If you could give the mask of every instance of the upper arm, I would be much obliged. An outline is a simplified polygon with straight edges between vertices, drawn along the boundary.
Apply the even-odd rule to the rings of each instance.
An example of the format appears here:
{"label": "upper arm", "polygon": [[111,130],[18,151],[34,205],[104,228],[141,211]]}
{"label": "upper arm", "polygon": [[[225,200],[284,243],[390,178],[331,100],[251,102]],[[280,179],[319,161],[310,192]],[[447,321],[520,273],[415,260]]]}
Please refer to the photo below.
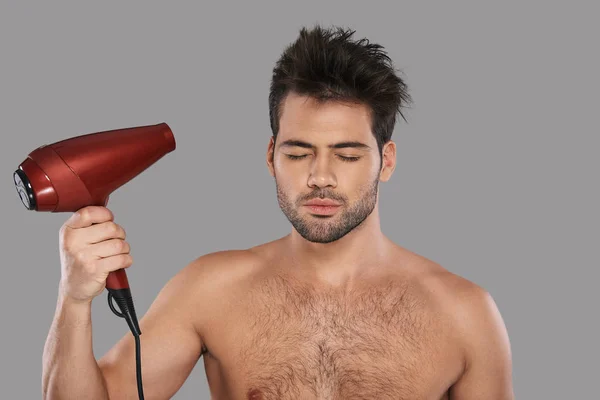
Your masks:
{"label": "upper arm", "polygon": [[465,369],[462,375],[449,391],[451,400],[473,400],[478,399],[501,400],[513,400],[514,396],[512,384],[512,358],[508,334],[505,325],[498,309],[491,295],[479,286],[472,284],[469,289],[462,293],[461,300],[456,313],[459,325],[466,358]]}
{"label": "upper arm", "polygon": [[[181,270],[165,284],[139,323],[141,331],[140,337],[142,382],[146,399],[163,399],[172,397],[186,380],[200,357],[203,344],[194,322],[196,318],[193,314],[199,312],[197,308],[199,291],[197,283],[201,269],[197,259]],[[98,362],[106,383],[107,389],[111,400],[137,398],[136,364],[135,343],[133,335],[128,331]]]}

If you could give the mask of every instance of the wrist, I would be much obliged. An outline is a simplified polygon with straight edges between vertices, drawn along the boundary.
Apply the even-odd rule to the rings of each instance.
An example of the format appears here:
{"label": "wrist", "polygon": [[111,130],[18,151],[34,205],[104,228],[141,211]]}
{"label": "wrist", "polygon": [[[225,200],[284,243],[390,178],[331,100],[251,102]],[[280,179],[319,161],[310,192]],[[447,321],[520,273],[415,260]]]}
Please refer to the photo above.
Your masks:
{"label": "wrist", "polygon": [[83,309],[87,309],[91,308],[92,299],[83,300],[75,298],[60,290],[58,298],[58,301],[61,306],[65,306],[71,308]]}
{"label": "wrist", "polygon": [[70,295],[65,282],[61,279],[59,283],[58,300],[61,304],[83,308],[91,306],[93,298],[84,299],[80,299]]}
{"label": "wrist", "polygon": [[55,318],[59,325],[65,327],[67,326],[80,328],[82,327],[89,328],[91,325],[91,301],[83,301],[70,297],[67,293],[60,292],[58,297]]}

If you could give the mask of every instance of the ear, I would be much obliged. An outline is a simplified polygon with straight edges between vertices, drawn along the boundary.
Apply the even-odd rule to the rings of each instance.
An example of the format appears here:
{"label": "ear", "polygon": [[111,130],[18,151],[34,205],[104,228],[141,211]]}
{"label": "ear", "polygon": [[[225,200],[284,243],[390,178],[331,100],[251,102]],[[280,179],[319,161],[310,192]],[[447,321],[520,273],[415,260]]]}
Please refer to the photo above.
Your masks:
{"label": "ear", "polygon": [[380,173],[380,181],[385,182],[389,180],[392,174],[395,169],[396,161],[396,146],[394,142],[390,140],[384,146],[382,150],[382,167]]}
{"label": "ear", "polygon": [[268,146],[266,157],[266,161],[269,171],[270,175],[273,177],[275,176],[274,169],[274,147],[275,143],[274,138],[275,137],[271,136]]}

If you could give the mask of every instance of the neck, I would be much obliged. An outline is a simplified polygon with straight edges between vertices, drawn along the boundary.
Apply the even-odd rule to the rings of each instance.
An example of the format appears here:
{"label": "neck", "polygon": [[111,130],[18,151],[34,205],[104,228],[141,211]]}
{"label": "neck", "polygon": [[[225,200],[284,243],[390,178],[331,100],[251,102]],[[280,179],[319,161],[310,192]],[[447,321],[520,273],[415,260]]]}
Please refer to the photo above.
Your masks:
{"label": "neck", "polygon": [[366,274],[372,272],[384,263],[385,257],[390,248],[390,242],[381,231],[377,206],[368,218],[360,225],[340,239],[330,243],[315,243],[307,241],[295,230],[283,239],[286,253],[290,258],[289,268],[291,273],[305,281],[328,286],[349,287]]}

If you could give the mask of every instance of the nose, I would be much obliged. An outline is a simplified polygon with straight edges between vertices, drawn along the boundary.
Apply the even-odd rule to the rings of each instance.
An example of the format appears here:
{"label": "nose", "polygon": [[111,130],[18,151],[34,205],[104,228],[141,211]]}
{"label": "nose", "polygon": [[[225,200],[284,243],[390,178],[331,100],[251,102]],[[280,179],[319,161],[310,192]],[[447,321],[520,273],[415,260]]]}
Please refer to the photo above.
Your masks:
{"label": "nose", "polygon": [[311,166],[311,169],[307,184],[310,187],[318,187],[320,188],[330,186],[337,187],[337,182],[336,177],[334,173],[329,164],[329,159],[324,155],[321,157],[315,157],[313,162]]}

